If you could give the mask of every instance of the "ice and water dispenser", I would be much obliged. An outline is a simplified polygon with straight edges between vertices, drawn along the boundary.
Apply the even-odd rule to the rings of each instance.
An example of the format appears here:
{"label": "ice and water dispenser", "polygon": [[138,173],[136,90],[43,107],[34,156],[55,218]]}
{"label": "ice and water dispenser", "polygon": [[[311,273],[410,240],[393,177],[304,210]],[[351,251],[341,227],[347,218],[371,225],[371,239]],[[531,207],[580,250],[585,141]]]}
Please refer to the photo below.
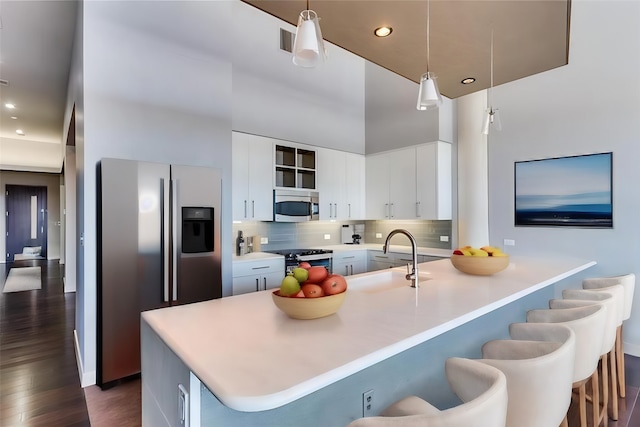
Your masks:
{"label": "ice and water dispenser", "polygon": [[182,253],[197,253],[212,252],[214,249],[214,208],[210,207],[182,207]]}

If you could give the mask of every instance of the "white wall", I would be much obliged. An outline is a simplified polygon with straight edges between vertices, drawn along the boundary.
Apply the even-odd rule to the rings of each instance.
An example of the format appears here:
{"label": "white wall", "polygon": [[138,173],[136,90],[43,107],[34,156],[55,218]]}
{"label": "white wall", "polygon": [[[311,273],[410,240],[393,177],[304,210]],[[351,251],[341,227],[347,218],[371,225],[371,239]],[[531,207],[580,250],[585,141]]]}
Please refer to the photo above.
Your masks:
{"label": "white wall", "polygon": [[295,27],[242,2],[235,1],[233,13],[233,130],[362,154],[365,150],[364,104],[365,100],[364,76],[365,72],[365,60],[327,42],[328,59],[312,69],[293,66],[291,53],[280,50],[280,27],[295,34]]}
{"label": "white wall", "polygon": [[[597,260],[598,266],[585,272],[585,276],[615,275],[634,272],[640,278],[640,192],[638,185],[640,178],[640,80],[640,1],[603,1],[573,0],[572,6],[569,65],[497,87],[494,91],[495,106],[501,109],[503,130],[489,136],[489,167],[490,233],[491,241],[501,243],[506,238],[515,240],[517,245],[508,251],[515,254],[566,254]],[[613,151],[613,193],[614,229],[538,228],[514,227],[514,161]],[[625,326],[625,351],[640,356],[640,292],[636,292],[632,317]],[[581,286],[577,278],[573,285]]]}
{"label": "white wall", "polygon": [[[6,171],[0,171],[0,212],[6,212],[6,185],[43,186],[47,188],[47,259],[60,259],[60,253],[60,174]],[[0,257],[0,263],[6,263],[6,222],[4,218],[0,222],[0,254],[4,255]]]}
{"label": "white wall", "polygon": [[[96,237],[96,165],[102,157],[110,157],[221,168],[223,179],[222,246],[231,246],[231,78],[230,47],[219,42],[230,34],[232,2],[84,2],[81,14],[83,20],[82,75],[81,94],[76,94],[75,99],[81,99],[83,104],[80,112],[76,101],[76,126],[82,128],[81,135],[76,134],[78,226],[78,260],[77,327],[83,386],[95,383],[96,357]],[[231,253],[223,256],[223,294],[231,295]]]}

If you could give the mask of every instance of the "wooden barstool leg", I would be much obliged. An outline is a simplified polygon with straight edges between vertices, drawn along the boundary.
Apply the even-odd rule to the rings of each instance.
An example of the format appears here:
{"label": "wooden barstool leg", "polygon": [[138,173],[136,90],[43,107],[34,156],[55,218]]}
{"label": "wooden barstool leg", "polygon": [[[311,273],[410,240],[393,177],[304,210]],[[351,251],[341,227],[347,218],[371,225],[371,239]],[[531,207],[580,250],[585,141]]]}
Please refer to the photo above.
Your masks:
{"label": "wooden barstool leg", "polygon": [[618,385],[619,395],[622,399],[626,397],[626,388],[625,369],[624,352],[623,347],[623,343],[622,324],[617,328],[616,341],[616,353],[618,364],[617,362],[618,378]]}
{"label": "wooden barstool leg", "polygon": [[611,402],[611,407],[610,418],[615,421],[617,421],[619,416],[618,399],[618,390],[616,366],[616,360],[617,354],[615,354],[615,344],[614,347],[609,354],[610,362],[610,376],[611,394],[610,398]]}
{"label": "wooden barstool leg", "polygon": [[[596,406],[598,414],[598,421],[603,423],[604,427],[608,427],[608,400],[609,396],[608,391],[609,387],[608,372],[609,371],[608,364],[608,354],[602,355],[602,377],[599,383],[603,384],[602,385],[602,406],[600,406],[599,401],[597,406]],[[598,423],[593,425],[599,425]]]}
{"label": "wooden barstool leg", "polygon": [[586,380],[579,387],[579,405],[580,423],[580,427],[587,427],[587,423],[586,402]]}
{"label": "wooden barstool leg", "polygon": [[562,422],[560,426],[561,427],[568,427],[568,420],[566,415]]}
{"label": "wooden barstool leg", "polygon": [[591,378],[591,385],[592,391],[591,396],[592,410],[592,414],[593,426],[596,427],[600,425],[600,407],[599,384],[599,375],[597,367]]}

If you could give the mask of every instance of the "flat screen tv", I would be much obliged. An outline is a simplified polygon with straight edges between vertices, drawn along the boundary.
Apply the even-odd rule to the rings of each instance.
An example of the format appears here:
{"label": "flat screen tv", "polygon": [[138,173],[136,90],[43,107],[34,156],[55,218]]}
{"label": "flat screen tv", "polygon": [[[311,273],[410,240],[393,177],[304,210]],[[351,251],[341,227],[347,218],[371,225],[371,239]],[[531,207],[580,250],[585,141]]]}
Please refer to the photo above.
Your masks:
{"label": "flat screen tv", "polygon": [[515,226],[532,226],[553,227],[557,226],[603,228],[612,228],[612,152],[585,155],[515,162]]}

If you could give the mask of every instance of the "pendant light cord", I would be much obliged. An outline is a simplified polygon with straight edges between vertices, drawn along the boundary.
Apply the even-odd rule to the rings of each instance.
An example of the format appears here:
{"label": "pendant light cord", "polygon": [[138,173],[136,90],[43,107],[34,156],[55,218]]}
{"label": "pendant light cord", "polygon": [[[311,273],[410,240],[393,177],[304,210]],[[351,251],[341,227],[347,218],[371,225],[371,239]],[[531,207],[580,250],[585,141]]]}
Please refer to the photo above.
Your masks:
{"label": "pendant light cord", "polygon": [[494,82],[494,31],[492,28],[491,35],[490,58],[491,62],[490,67],[490,84],[489,99],[488,98],[490,110],[491,108],[492,110],[492,94]]}
{"label": "pendant light cord", "polygon": [[430,0],[427,0],[427,46],[426,50],[427,56],[427,73],[429,73],[429,64],[430,44]]}
{"label": "pendant light cord", "polygon": [[307,2],[307,10],[310,10],[310,0],[307,0],[306,4]]}

